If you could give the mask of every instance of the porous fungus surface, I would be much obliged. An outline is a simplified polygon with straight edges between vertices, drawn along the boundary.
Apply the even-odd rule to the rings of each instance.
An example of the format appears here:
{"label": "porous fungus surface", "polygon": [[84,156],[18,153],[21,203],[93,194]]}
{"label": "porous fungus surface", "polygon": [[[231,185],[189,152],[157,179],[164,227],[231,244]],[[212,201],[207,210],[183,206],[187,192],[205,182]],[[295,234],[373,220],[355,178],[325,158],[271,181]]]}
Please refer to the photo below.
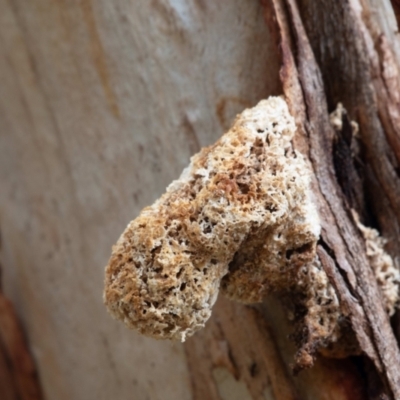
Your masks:
{"label": "porous fungus surface", "polygon": [[324,270],[318,257],[315,257],[312,262],[305,264],[300,267],[289,291],[284,292],[285,302],[293,310],[292,317],[295,328],[293,337],[298,347],[297,352],[295,357],[297,369],[307,368],[313,364],[315,354],[317,350],[330,357],[342,357],[345,352],[347,356],[349,350],[351,355],[354,351],[349,345],[348,340],[343,346],[342,340],[338,346],[337,340],[342,336],[343,332],[346,327],[345,320],[341,311],[337,295]]}
{"label": "porous fungus surface", "polygon": [[370,228],[362,224],[357,213],[353,209],[353,216],[364,238],[366,247],[366,253],[371,267],[374,273],[381,292],[386,311],[391,316],[393,315],[400,302],[400,271],[395,265],[392,257],[385,251],[384,247],[386,243],[386,239],[379,235],[379,233],[376,229]]}
{"label": "porous fungus surface", "polygon": [[[310,170],[303,156],[292,148],[291,141],[295,132],[295,124],[282,97],[270,97],[251,109],[246,110],[236,118],[232,128],[213,145],[203,149],[191,159],[191,163],[183,172],[180,178],[171,184],[164,195],[151,206],[144,208],[138,217],[130,223],[114,247],[106,272],[104,299],[109,311],[117,318],[144,334],[159,338],[178,338],[183,340],[202,327],[209,317],[220,287],[228,297],[248,303],[261,301],[269,291],[280,291],[293,286],[293,282],[301,275],[300,286],[309,291],[306,281],[316,281],[303,274],[301,268],[313,262],[320,226],[317,214],[310,197],[309,180]],[[311,290],[317,291],[322,299],[331,299],[331,290],[317,286]],[[326,277],[317,281],[322,285],[328,284]]]}

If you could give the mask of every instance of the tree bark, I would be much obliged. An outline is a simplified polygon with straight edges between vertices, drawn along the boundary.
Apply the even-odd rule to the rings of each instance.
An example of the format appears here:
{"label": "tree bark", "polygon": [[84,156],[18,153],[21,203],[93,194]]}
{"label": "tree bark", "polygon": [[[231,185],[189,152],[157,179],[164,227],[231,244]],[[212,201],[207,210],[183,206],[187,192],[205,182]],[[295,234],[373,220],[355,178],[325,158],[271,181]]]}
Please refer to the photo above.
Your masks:
{"label": "tree bark", "polygon": [[[14,303],[30,345],[46,399],[148,398],[155,399],[400,399],[399,312],[390,322],[366,252],[365,242],[351,213],[355,209],[364,225],[375,227],[387,241],[386,249],[399,268],[400,198],[400,43],[396,19],[397,2],[369,0],[282,0],[213,2],[205,0],[189,1],[115,2],[83,0],[67,2],[4,0],[0,5],[0,87],[4,88],[0,101],[0,224],[1,236],[0,259],[4,272],[4,291]],[[110,248],[129,220],[164,191],[164,187],[180,173],[192,154],[215,140],[228,128],[235,114],[269,95],[284,94],[298,128],[293,146],[309,159],[314,174],[312,186],[323,228],[317,251],[324,268],[336,290],[344,314],[361,350],[361,355],[335,359],[318,355],[313,366],[294,375],[292,370],[296,350],[290,335],[293,329],[279,298],[271,296],[263,304],[249,307],[220,298],[205,329],[182,344],[156,341],[138,336],[108,316],[102,303],[103,271],[110,253]],[[336,135],[328,117],[340,101],[359,128],[360,151],[354,158],[347,143]]]}
{"label": "tree bark", "polygon": [[0,291],[0,388],[1,398],[5,400],[40,400],[43,398],[34,363],[24,338],[14,309],[11,303]]}

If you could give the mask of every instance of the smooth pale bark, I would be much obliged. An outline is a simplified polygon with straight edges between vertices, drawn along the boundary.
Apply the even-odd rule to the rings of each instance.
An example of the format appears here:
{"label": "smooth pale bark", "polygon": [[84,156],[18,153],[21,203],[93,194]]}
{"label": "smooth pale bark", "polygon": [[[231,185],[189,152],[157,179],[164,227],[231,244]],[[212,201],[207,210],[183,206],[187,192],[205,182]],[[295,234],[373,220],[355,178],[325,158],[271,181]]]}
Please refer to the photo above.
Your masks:
{"label": "smooth pale bark", "polygon": [[183,346],[176,342],[162,342],[141,337],[110,317],[102,303],[104,269],[114,243],[128,222],[146,205],[155,200],[187,164],[190,156],[201,147],[215,141],[228,126],[236,113],[271,94],[279,94],[278,59],[271,56],[271,44],[260,3],[232,1],[226,3],[173,1],[138,2],[80,1],[56,2],[46,1],[13,1],[0,2],[0,85],[1,89],[0,106],[0,223],[2,240],[1,261],[3,266],[5,291],[16,307],[33,352],[46,399],[191,399],[191,378],[188,368]]}
{"label": "smooth pale bark", "polygon": [[[398,348],[369,266],[361,238],[349,216],[349,209],[360,204],[345,197],[333,171],[332,133],[327,117],[339,101],[343,102],[351,118],[358,121],[363,142],[363,178],[368,183],[358,189],[364,202],[358,211],[388,239],[388,251],[395,257],[399,256],[398,236],[400,223],[398,192],[399,136],[399,42],[395,17],[389,1],[270,1],[263,5],[258,1],[187,1],[117,2],[81,0],[69,2],[6,0],[0,3],[0,81],[0,223],[1,239],[0,258],[4,275],[4,290],[14,303],[33,353],[45,398],[61,400],[120,399],[329,399],[400,398]],[[102,303],[103,273],[111,247],[130,219],[134,218],[142,207],[154,201],[187,164],[191,155],[201,147],[212,143],[227,129],[236,113],[270,95],[285,93],[300,129],[294,145],[310,158],[315,173],[314,188],[324,228],[319,254],[340,295],[366,357],[338,360],[319,358],[314,367],[294,377],[291,370],[295,348],[287,336],[292,331],[278,299],[267,299],[261,307],[253,308],[220,299],[206,328],[183,344],[143,338],[109,317]],[[382,163],[379,145],[390,155]]]}

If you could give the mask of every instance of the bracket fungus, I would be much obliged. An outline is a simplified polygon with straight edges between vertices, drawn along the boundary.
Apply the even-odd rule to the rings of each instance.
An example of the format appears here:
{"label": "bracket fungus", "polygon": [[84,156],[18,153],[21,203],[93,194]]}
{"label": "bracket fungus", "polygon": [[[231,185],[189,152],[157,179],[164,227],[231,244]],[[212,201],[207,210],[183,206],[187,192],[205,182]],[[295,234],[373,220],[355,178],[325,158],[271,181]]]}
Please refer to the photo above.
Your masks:
{"label": "bracket fungus", "polygon": [[[179,179],[170,184],[165,194],[151,206],[144,208],[138,217],[130,223],[114,247],[106,272],[104,300],[111,314],[143,334],[158,338],[178,338],[183,340],[204,326],[211,314],[211,309],[220,290],[230,298],[247,303],[259,302],[270,292],[284,292],[294,287],[311,295],[302,297],[311,304],[318,295],[322,298],[313,307],[320,312],[327,303],[331,309],[329,315],[336,316],[338,307],[337,298],[323,270],[316,260],[316,245],[320,231],[319,217],[311,199],[310,180],[310,169],[304,157],[293,149],[291,142],[297,128],[283,97],[271,97],[237,116],[232,128],[213,145],[203,149],[191,158],[191,162]],[[320,334],[325,337],[331,335],[334,329],[333,324]]]}

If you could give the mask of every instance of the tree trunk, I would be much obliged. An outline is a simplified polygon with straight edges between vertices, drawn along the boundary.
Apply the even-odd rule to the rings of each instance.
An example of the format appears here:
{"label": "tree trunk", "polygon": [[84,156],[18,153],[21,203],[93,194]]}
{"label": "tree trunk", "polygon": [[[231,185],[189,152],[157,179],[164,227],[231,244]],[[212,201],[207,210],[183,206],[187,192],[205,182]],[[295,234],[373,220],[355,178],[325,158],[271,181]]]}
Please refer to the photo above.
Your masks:
{"label": "tree trunk", "polygon": [[[6,0],[0,3],[0,86],[3,90],[0,99],[0,260],[5,294],[13,301],[34,359],[45,399],[124,399],[400,399],[400,356],[396,338],[400,335],[400,313],[388,319],[381,291],[369,261],[364,238],[353,216],[355,210],[364,225],[375,228],[387,242],[385,248],[397,267],[400,259],[400,43],[396,19],[398,2],[370,0],[283,0],[214,2],[205,0],[189,1],[115,2],[83,0],[67,2]],[[272,296],[259,305],[245,306],[220,297],[205,328],[184,343],[156,341],[139,335],[108,316],[102,301],[104,270],[113,244],[128,222],[145,206],[153,202],[188,163],[190,155],[215,141],[230,125],[235,114],[269,96],[283,94],[298,127],[293,146],[309,159],[314,174],[312,186],[323,229],[316,251],[340,301],[340,306],[361,353],[336,359],[317,355],[313,366],[294,375],[295,345],[290,336],[294,329],[278,296]],[[349,119],[358,125],[358,149],[355,155],[347,131],[335,131],[328,116],[341,102]],[[5,387],[10,369],[5,369],[0,346],[0,397],[14,399],[14,386]],[[26,399],[38,399],[42,395],[34,388]]]}

